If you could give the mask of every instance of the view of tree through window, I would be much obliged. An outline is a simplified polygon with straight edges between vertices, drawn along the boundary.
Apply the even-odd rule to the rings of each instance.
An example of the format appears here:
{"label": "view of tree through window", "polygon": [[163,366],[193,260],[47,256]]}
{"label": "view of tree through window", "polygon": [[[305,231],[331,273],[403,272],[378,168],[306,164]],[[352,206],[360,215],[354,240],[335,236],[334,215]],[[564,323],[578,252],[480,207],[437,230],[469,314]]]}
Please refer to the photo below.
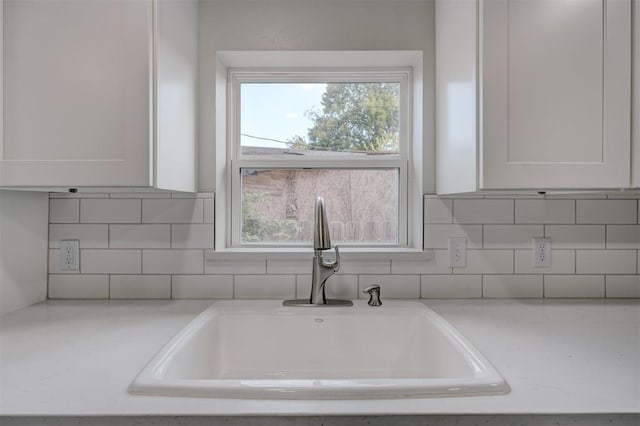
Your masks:
{"label": "view of tree through window", "polygon": [[[248,156],[283,155],[295,162],[295,155],[322,159],[328,156],[377,158],[399,153],[400,132],[400,82],[331,82],[326,83],[242,83],[240,93],[241,118],[240,123],[240,145],[242,154]],[[395,168],[339,168],[327,166],[313,169],[277,168],[245,168],[241,170],[241,243],[306,243],[312,240],[313,203],[317,195],[325,198],[332,237],[335,242],[358,243],[398,244],[399,169]]]}

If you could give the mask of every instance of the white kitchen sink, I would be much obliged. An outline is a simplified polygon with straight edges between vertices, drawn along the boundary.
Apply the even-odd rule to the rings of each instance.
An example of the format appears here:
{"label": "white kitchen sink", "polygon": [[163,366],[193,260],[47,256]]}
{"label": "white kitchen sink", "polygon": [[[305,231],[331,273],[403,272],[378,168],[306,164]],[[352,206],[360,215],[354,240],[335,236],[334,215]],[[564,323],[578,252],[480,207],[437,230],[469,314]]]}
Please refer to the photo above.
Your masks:
{"label": "white kitchen sink", "polygon": [[353,307],[283,307],[281,301],[227,301],[216,303],[199,315],[163,347],[131,384],[129,391],[136,394],[228,398],[335,399],[470,396],[508,393],[510,388],[503,378],[479,352],[446,321],[422,304],[417,302],[385,301],[381,307],[370,307],[363,301],[356,301]]}

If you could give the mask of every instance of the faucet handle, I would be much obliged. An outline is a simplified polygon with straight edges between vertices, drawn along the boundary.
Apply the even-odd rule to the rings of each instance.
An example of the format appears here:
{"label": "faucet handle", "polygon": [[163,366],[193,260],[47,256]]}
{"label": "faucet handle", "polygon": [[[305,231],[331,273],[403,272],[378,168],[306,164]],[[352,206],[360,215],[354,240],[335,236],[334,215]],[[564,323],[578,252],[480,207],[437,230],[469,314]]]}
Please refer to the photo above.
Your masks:
{"label": "faucet handle", "polygon": [[371,306],[378,306],[382,305],[382,303],[380,299],[380,285],[378,284],[374,284],[367,287],[363,290],[363,293],[368,293],[370,297],[369,298],[368,305]]}
{"label": "faucet handle", "polygon": [[336,244],[335,249],[335,260],[331,262],[325,261],[323,257],[321,260],[323,266],[327,268],[331,268],[333,272],[334,273],[339,271],[340,267],[340,256],[338,247]]}

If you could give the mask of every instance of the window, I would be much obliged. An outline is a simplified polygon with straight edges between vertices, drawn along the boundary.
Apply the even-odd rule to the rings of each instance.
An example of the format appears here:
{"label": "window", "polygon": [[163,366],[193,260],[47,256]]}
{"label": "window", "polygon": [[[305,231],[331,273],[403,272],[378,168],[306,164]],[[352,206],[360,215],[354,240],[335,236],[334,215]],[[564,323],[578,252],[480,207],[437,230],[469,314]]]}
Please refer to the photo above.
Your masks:
{"label": "window", "polygon": [[[304,66],[287,68],[229,67],[226,73],[226,147],[223,179],[225,192],[224,228],[216,227],[217,233],[224,232],[224,238],[216,241],[217,250],[223,241],[226,248],[276,247],[309,247],[313,237],[313,207],[317,195],[324,198],[333,243],[346,247],[412,247],[417,240],[415,227],[416,211],[415,181],[422,177],[415,174],[412,124],[414,69],[406,66],[331,67]],[[220,191],[216,192],[217,224],[219,221]]]}

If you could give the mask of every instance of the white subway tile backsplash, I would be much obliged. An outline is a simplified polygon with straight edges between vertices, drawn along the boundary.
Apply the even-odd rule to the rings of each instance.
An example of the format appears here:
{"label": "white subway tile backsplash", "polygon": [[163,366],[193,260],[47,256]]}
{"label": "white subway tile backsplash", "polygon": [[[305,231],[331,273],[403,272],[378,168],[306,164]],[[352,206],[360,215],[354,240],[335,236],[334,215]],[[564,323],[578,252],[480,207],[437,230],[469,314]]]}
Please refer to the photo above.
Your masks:
{"label": "white subway tile backsplash", "polygon": [[605,225],[545,225],[545,236],[552,239],[552,249],[576,249],[601,248],[605,248]]}
{"label": "white subway tile backsplash", "polygon": [[291,299],[295,298],[296,292],[296,280],[295,275],[235,275],[234,280],[234,284],[235,298],[240,299]]}
{"label": "white subway tile backsplash", "polygon": [[214,228],[212,224],[173,224],[171,227],[171,248],[190,248],[213,249],[214,245]]}
{"label": "white subway tile backsplash", "polygon": [[171,276],[167,275],[112,275],[110,278],[110,299],[167,299],[171,298]]}
{"label": "white subway tile backsplash", "polygon": [[80,200],[78,199],[49,199],[49,223],[78,223],[80,216],[79,210]]}
{"label": "white subway tile backsplash", "polygon": [[203,274],[204,270],[203,264],[204,260],[203,250],[143,250],[142,262],[144,274]]}
{"label": "white subway tile backsplash", "polygon": [[205,274],[236,274],[240,272],[243,274],[266,274],[266,260],[254,260],[250,261],[240,260],[208,260],[205,265]]}
{"label": "white subway tile backsplash", "polygon": [[544,275],[544,284],[545,298],[604,298],[605,294],[604,275]]}
{"label": "white subway tile backsplash", "polygon": [[51,199],[64,198],[62,199],[85,198],[109,198],[109,193],[87,193],[83,192],[73,193],[65,192],[67,193],[50,193],[49,196]]}
{"label": "white subway tile backsplash", "polygon": [[482,298],[482,275],[423,275],[421,278],[421,297],[438,299],[445,298]]}
{"label": "white subway tile backsplash", "polygon": [[80,254],[80,269],[83,274],[139,274],[142,272],[141,267],[141,254],[140,250],[120,250],[98,249],[83,249]]}
{"label": "white subway tile backsplash", "polygon": [[607,199],[607,195],[602,193],[593,193],[587,192],[583,193],[579,192],[580,193],[575,193],[565,194],[561,193],[555,194],[548,194],[545,196],[549,199],[572,199],[579,200],[583,199],[587,200],[602,199]]}
{"label": "white subway tile backsplash", "polygon": [[391,261],[348,261],[350,262],[343,261],[340,266],[339,274],[389,274],[391,267]]}
{"label": "white subway tile backsplash", "polygon": [[111,248],[170,248],[170,225],[149,225],[145,224],[125,225],[119,225],[115,224],[109,226],[109,243]]}
{"label": "white subway tile backsplash", "polygon": [[312,265],[313,265],[311,257],[309,259],[297,260],[276,260],[268,259],[266,263],[267,274],[305,274],[309,273],[312,269]]}
{"label": "white subway tile backsplash", "polygon": [[174,192],[172,193],[171,194],[171,198],[202,198],[204,199],[209,198],[213,198],[214,194],[210,192],[189,193],[187,192]]}
{"label": "white subway tile backsplash", "polygon": [[80,199],[80,221],[83,223],[105,223],[109,224],[118,223],[140,223],[141,211],[140,209],[141,203],[140,199]]}
{"label": "white subway tile backsplash", "polygon": [[65,224],[49,224],[49,248],[59,248],[59,241],[65,239],[75,239],[79,240],[80,248],[107,248],[109,239],[108,236],[108,225]]}
{"label": "white subway tile backsplash", "polygon": [[424,201],[424,223],[435,224],[450,224],[453,220],[453,200],[434,197],[427,197]]}
{"label": "white subway tile backsplash", "polygon": [[203,199],[191,198],[183,199],[169,199],[165,200],[147,199],[142,200],[142,223],[203,223],[204,214]]}
{"label": "white subway tile backsplash", "polygon": [[640,249],[640,225],[606,225],[606,247],[609,249]]}
{"label": "white subway tile backsplash", "polygon": [[233,275],[173,275],[172,280],[172,298],[177,299],[232,299],[234,294],[233,287]]}
{"label": "white subway tile backsplash", "polygon": [[606,298],[640,298],[640,275],[606,275]]}
{"label": "white subway tile backsplash", "polygon": [[128,199],[160,198],[172,198],[170,193],[149,192],[147,193],[113,193],[109,194],[109,198],[115,199],[119,199],[123,198]]}
{"label": "white subway tile backsplash", "polygon": [[[356,299],[359,297],[358,292],[358,275],[342,275],[336,274],[328,279],[325,286],[326,298]],[[296,298],[303,299],[310,297],[311,287],[311,275],[296,275]]]}
{"label": "white subway tile backsplash", "polygon": [[636,250],[578,250],[576,254],[576,273],[581,274],[632,274],[636,272],[637,254]]}
{"label": "white subway tile backsplash", "polygon": [[456,224],[424,224],[424,248],[432,249],[444,249],[448,248],[448,238],[462,237],[467,239],[467,248],[482,248],[482,225],[478,225],[468,224],[464,225]]}
{"label": "white subway tile backsplash", "polygon": [[452,269],[448,265],[448,250],[433,250],[433,257],[427,260],[411,261],[391,260],[391,274],[448,274],[452,273]]}
{"label": "white subway tile backsplash", "polygon": [[[640,297],[640,248],[639,199],[626,194],[599,194],[584,196],[523,197],[472,195],[444,197],[429,195],[424,198],[424,247],[434,255],[426,260],[343,260],[340,271],[327,281],[327,296],[334,298],[367,298],[360,291],[370,283],[381,283],[383,298],[502,298],[507,297],[564,298]],[[308,298],[310,290],[311,260],[253,258],[239,260],[211,255],[214,237],[214,195],[210,193],[129,192],[106,194],[50,194],[49,257],[49,294],[51,298],[202,298],[221,299],[244,298]],[[78,239],[80,243],[80,271],[60,271],[60,239]],[[532,267],[531,238],[543,236],[552,239],[552,266],[547,268]],[[447,242],[453,236],[467,239],[467,266],[462,268],[449,268]]]}
{"label": "white subway tile backsplash", "polygon": [[612,199],[640,199],[640,191],[636,190],[630,190],[632,191],[628,191],[616,193],[612,193],[607,195],[607,198]]}
{"label": "white subway tile backsplash", "polygon": [[532,250],[515,250],[515,274],[575,274],[575,251],[571,250],[556,250],[553,246],[553,242],[552,240],[551,263],[551,267],[534,267]]}
{"label": "white subway tile backsplash", "polygon": [[109,297],[109,275],[60,275],[50,274],[48,284],[48,297],[52,299],[105,299]]}
{"label": "white subway tile backsplash", "polygon": [[204,205],[204,223],[209,223],[213,224],[214,223],[215,215],[215,208],[214,199],[210,198],[203,201]]}
{"label": "white subway tile backsplash", "polygon": [[454,223],[473,224],[473,223],[486,224],[514,223],[514,201],[511,199],[455,199],[453,202]]}
{"label": "white subway tile backsplash", "polygon": [[577,200],[577,223],[586,224],[633,224],[637,223],[637,215],[638,203],[634,200],[627,200],[610,199],[606,200]]}
{"label": "white subway tile backsplash", "polygon": [[463,268],[453,268],[453,274],[513,274],[514,270],[514,254],[513,250],[467,250],[467,266]]}
{"label": "white subway tile backsplash", "polygon": [[483,298],[541,298],[543,295],[543,279],[541,275],[485,275],[483,278]]}
{"label": "white subway tile backsplash", "polygon": [[522,223],[545,224],[568,224],[575,223],[575,200],[517,200],[515,202],[515,223]]}
{"label": "white subway tile backsplash", "polygon": [[542,237],[544,233],[543,225],[484,225],[483,244],[484,248],[532,248],[532,238],[537,237]]}
{"label": "white subway tile backsplash", "polygon": [[370,285],[375,284],[379,284],[381,288],[380,292],[382,300],[386,299],[413,299],[420,298],[420,275],[360,275],[358,279],[359,283],[358,293],[360,298],[364,299],[369,297],[367,294],[363,293],[364,289]]}

